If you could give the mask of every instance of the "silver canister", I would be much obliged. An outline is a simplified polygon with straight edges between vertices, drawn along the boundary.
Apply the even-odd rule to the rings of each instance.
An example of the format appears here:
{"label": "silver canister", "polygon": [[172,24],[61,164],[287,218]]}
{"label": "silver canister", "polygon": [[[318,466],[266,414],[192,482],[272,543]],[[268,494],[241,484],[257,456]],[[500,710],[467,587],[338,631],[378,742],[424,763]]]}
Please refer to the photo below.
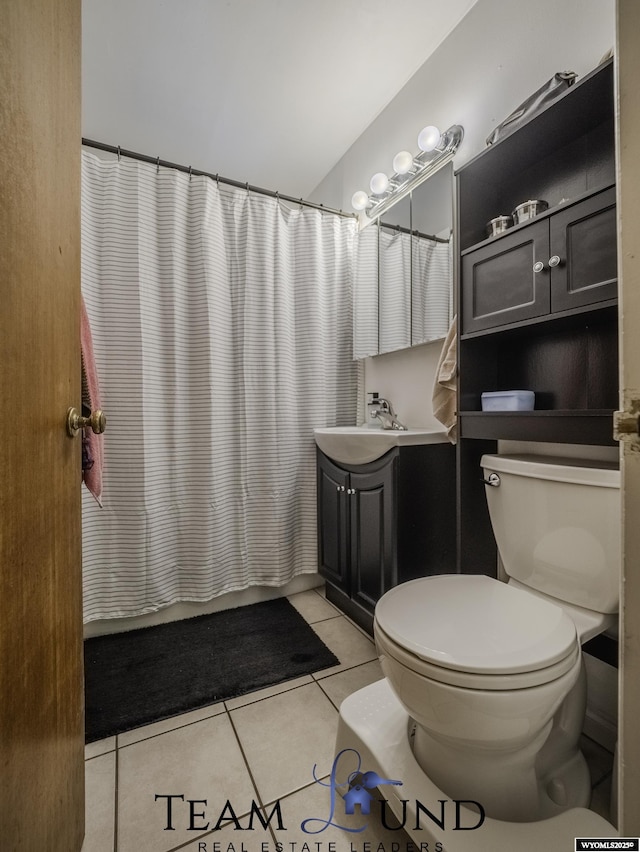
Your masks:
{"label": "silver canister", "polygon": [[512,213],[515,224],[520,224],[534,217],[548,209],[548,203],[543,200],[529,200],[518,205]]}
{"label": "silver canister", "polygon": [[497,236],[505,231],[513,225],[513,220],[511,216],[501,215],[490,220],[486,225],[486,232],[489,237]]}

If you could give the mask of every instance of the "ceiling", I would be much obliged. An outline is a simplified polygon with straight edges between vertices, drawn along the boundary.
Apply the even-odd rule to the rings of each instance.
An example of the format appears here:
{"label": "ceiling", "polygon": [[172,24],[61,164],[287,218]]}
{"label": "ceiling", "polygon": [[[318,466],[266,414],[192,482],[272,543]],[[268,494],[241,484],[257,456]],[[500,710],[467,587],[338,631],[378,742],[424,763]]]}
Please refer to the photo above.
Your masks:
{"label": "ceiling", "polygon": [[83,0],[83,137],[300,197],[307,197],[477,0],[301,0]]}

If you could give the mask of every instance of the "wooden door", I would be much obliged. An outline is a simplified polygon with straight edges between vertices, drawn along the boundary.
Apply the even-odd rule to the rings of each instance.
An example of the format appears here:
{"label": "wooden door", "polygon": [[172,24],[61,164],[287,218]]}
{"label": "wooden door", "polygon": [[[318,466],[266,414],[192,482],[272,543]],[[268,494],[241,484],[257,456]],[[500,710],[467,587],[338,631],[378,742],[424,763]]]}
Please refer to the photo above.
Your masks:
{"label": "wooden door", "polygon": [[[617,299],[616,206],[616,191],[614,186],[573,205],[569,206],[550,217],[550,245],[551,309],[554,312],[567,310]],[[554,257],[558,265],[552,265]]]}
{"label": "wooden door", "polygon": [[13,851],[78,852],[83,842],[84,804],[80,499],[80,440],[68,438],[64,427],[67,407],[80,405],[79,304],[80,292],[80,0],[6,0],[0,7],[0,293],[0,621],[0,848]]}
{"label": "wooden door", "polygon": [[549,314],[550,304],[549,276],[546,266],[549,256],[549,233],[547,220],[543,219],[496,240],[462,256],[462,333],[467,334]]}

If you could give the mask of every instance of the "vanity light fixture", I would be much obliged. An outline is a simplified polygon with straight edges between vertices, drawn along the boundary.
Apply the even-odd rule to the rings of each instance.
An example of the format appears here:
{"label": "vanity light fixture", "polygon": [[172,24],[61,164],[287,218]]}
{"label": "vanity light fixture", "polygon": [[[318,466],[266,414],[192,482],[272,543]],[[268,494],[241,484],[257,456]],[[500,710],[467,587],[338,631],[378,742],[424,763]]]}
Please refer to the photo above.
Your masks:
{"label": "vanity light fixture", "polygon": [[377,196],[383,195],[389,188],[390,183],[387,174],[380,172],[373,175],[370,182],[370,188],[372,193]]}
{"label": "vanity light fixture", "polygon": [[369,203],[369,198],[366,192],[360,190],[356,191],[352,197],[351,203],[354,210],[359,211],[365,210]]}
{"label": "vanity light fixture", "polygon": [[393,168],[396,173],[400,175],[404,175],[411,171],[411,170],[414,165],[414,156],[408,151],[405,150],[398,152],[394,158],[393,163]]}
{"label": "vanity light fixture", "polygon": [[380,171],[371,178],[370,187],[371,195],[359,189],[352,197],[352,206],[354,210],[366,212],[368,218],[375,218],[430,174],[452,159],[462,140],[464,131],[461,125],[453,125],[442,133],[434,125],[428,125],[422,129],[418,137],[419,152],[414,156],[408,151],[400,151],[393,160],[394,174],[390,177]]}
{"label": "vanity light fixture", "polygon": [[439,129],[432,125],[430,125],[423,128],[419,134],[417,140],[418,145],[421,151],[426,152],[430,152],[434,150],[440,141],[441,135]]}

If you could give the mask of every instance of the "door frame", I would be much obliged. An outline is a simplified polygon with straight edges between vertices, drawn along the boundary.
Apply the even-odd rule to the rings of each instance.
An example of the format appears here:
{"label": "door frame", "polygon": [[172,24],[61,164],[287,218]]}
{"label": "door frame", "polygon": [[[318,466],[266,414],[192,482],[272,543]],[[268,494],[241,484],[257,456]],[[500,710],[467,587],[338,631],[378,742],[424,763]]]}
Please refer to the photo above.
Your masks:
{"label": "door frame", "polygon": [[[616,0],[616,59],[618,252],[619,274],[620,410],[625,411],[639,410],[640,396],[640,165],[637,154],[640,137],[640,54],[638,40],[640,29],[640,4],[635,0]],[[618,826],[621,836],[640,837],[640,728],[637,717],[640,710],[640,631],[637,626],[640,613],[640,524],[636,523],[640,512],[640,439],[637,434],[633,439],[621,442],[622,502],[622,577],[620,595],[618,750],[617,771],[613,781],[617,791]]]}

